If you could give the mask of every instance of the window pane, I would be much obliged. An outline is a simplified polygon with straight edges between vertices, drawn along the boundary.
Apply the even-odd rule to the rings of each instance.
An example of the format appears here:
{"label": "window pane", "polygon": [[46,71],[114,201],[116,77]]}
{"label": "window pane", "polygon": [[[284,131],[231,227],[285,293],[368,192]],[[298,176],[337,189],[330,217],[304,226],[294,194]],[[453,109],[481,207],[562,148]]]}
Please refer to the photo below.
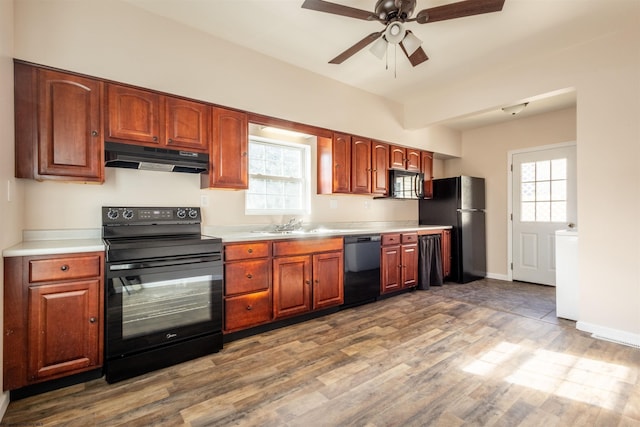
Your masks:
{"label": "window pane", "polygon": [[551,191],[550,182],[548,181],[544,181],[542,182],[537,182],[536,185],[536,200],[539,201],[546,201],[550,200],[551,196]]}
{"label": "window pane", "polygon": [[541,181],[550,180],[551,178],[550,161],[539,161],[537,162],[536,163],[536,181]]}
{"label": "window pane", "polygon": [[535,202],[525,202],[521,204],[521,221],[525,222],[526,221],[535,221],[536,218],[535,213]]}
{"label": "window pane", "polygon": [[296,214],[304,213],[308,209],[310,196],[308,175],[310,171],[308,170],[310,150],[306,145],[281,142],[252,137],[249,144],[249,188],[246,192],[245,198],[246,202],[245,209],[249,214],[268,214],[273,211],[279,214],[287,213]]}
{"label": "window pane", "polygon": [[551,202],[551,221],[556,222],[565,222],[567,217],[566,212],[566,202],[562,201],[563,202]]}
{"label": "window pane", "polygon": [[522,183],[521,186],[521,200],[524,201],[535,201],[535,183],[531,182],[532,183]]}
{"label": "window pane", "polygon": [[567,160],[563,158],[564,159],[556,159],[552,161],[552,172],[551,172],[553,180],[565,180],[567,177]]}
{"label": "window pane", "polygon": [[551,184],[551,200],[562,201],[566,200],[567,195],[566,188],[566,181],[561,180],[559,181],[553,181]]}
{"label": "window pane", "polygon": [[536,202],[536,219],[534,219],[538,222],[549,222],[551,217],[550,212],[550,202]]}
{"label": "window pane", "polygon": [[521,166],[521,181],[524,182],[534,182],[535,180],[535,163],[531,162],[532,163],[522,163]]}

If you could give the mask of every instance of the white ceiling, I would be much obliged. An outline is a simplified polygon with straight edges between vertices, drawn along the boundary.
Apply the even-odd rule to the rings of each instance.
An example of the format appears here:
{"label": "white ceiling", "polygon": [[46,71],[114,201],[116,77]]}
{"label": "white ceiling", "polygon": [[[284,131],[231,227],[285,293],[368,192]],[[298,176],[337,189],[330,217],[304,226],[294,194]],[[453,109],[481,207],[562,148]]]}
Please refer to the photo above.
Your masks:
{"label": "white ceiling", "polygon": [[[491,69],[507,62],[528,59],[594,38],[615,29],[616,23],[627,18],[637,0],[506,0],[503,11],[421,25],[414,22],[406,24],[423,42],[422,46],[430,59],[414,68],[399,50],[395,56],[391,47],[386,69],[385,60],[379,60],[365,48],[340,65],[328,64],[330,60],[368,34],[384,29],[382,24],[314,11],[300,8],[304,0],[124,0],[136,6],[293,65],[398,102],[408,99],[433,87],[451,83]],[[525,101],[531,102],[520,116],[536,114],[575,105],[575,93],[563,93],[550,97],[513,100],[513,104]],[[452,120],[445,124],[458,129],[468,129],[512,118],[498,109]],[[331,0],[337,3],[373,12],[376,0]],[[417,0],[416,12],[422,9],[455,2],[451,0]]]}

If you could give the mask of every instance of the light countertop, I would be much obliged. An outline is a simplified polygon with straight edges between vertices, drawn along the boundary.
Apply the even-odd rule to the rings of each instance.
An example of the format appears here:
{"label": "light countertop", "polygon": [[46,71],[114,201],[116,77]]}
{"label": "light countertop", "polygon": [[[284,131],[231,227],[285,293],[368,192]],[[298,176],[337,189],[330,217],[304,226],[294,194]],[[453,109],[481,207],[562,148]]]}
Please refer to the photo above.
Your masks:
{"label": "light countertop", "polygon": [[101,230],[88,229],[86,230],[27,230],[23,231],[23,241],[2,251],[3,257],[33,256],[102,251],[106,250],[101,235]]}
{"label": "light countertop", "polygon": [[422,225],[398,223],[353,223],[348,224],[332,224],[325,226],[304,226],[302,231],[295,231],[284,233],[272,232],[269,227],[203,227],[203,234],[222,238],[224,243],[228,243],[267,240],[294,239],[314,239],[327,237],[390,233],[417,232],[426,234],[429,230],[444,229],[451,229],[451,226],[433,225]]}

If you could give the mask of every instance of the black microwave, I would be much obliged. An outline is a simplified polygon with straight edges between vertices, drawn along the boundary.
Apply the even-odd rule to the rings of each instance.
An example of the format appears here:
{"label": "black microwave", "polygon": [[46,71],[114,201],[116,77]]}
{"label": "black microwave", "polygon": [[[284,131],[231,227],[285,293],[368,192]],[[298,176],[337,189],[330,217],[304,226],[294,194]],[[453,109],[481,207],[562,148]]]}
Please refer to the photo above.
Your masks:
{"label": "black microwave", "polygon": [[423,199],[423,173],[411,172],[402,170],[390,169],[389,172],[389,197],[399,199]]}

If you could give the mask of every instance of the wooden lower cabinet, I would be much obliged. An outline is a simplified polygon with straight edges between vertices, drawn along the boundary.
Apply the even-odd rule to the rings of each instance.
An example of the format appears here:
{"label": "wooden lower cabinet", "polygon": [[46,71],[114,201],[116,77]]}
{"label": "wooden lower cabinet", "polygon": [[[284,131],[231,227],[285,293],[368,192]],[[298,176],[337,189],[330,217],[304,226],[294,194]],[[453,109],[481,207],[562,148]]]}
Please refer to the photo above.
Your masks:
{"label": "wooden lower cabinet", "polygon": [[418,247],[417,243],[418,237],[417,233],[394,233],[382,235],[381,258],[381,294],[393,292],[412,287],[417,286],[418,270]]}
{"label": "wooden lower cabinet", "polygon": [[274,301],[274,318],[277,319],[306,313],[311,311],[340,305],[344,301],[343,284],[343,238],[329,238],[327,239],[309,240],[274,242],[273,277]]}
{"label": "wooden lower cabinet", "polygon": [[4,390],[12,390],[33,384],[99,368],[103,361],[103,271],[104,259],[103,252],[92,252],[60,255],[5,258],[4,329]]}
{"label": "wooden lower cabinet", "polygon": [[443,267],[443,278],[449,277],[451,273],[451,230],[445,229],[447,230],[442,230],[441,245],[441,251]]}
{"label": "wooden lower cabinet", "polygon": [[271,263],[270,248],[271,242],[263,241],[225,245],[225,258],[224,325],[224,333],[232,332],[270,322],[273,317],[271,283]]}

